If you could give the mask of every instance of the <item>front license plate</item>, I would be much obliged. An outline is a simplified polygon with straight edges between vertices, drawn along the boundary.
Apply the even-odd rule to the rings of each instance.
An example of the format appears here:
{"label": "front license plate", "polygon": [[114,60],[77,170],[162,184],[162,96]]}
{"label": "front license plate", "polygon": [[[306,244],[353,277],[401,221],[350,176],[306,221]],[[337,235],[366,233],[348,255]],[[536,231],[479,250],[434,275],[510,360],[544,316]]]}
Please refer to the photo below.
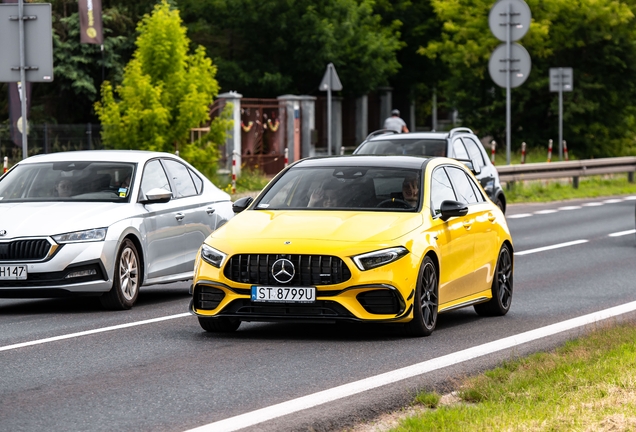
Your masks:
{"label": "front license plate", "polygon": [[310,303],[315,302],[316,292],[315,287],[278,287],[256,286],[251,286],[251,300],[255,302],[267,302],[290,303]]}
{"label": "front license plate", "polygon": [[27,280],[27,266],[16,266],[0,265],[0,280]]}

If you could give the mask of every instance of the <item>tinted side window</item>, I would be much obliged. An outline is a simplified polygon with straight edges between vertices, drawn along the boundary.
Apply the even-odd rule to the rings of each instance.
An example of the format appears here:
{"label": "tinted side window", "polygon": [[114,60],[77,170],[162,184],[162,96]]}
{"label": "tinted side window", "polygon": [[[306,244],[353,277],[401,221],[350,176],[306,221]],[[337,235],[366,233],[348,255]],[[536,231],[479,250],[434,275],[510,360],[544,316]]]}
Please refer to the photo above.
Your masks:
{"label": "tinted side window", "polygon": [[198,194],[194,184],[194,183],[187,167],[179,162],[172,160],[164,159],[163,161],[165,164],[176,190],[175,194],[176,198],[186,197]]}
{"label": "tinted side window", "polygon": [[468,137],[464,137],[463,140],[471,160],[476,161],[476,162],[480,168],[484,166],[485,162],[483,158],[483,154],[480,150],[477,143],[472,139]]}
{"label": "tinted side window", "polygon": [[141,185],[141,190],[143,194],[145,194],[152,189],[157,188],[161,188],[172,192],[172,190],[165,172],[161,164],[158,160],[153,160],[146,164],[142,178]]}
{"label": "tinted side window", "polygon": [[452,167],[445,167],[451,179],[457,195],[457,200],[462,203],[469,204],[478,202],[475,192],[467,175],[465,172],[458,168]]}
{"label": "tinted side window", "polygon": [[203,181],[196,173],[189,169],[188,170],[193,180],[196,188],[197,194],[201,194],[203,187]]}
{"label": "tinted side window", "polygon": [[448,176],[443,168],[437,168],[433,173],[431,180],[431,208],[435,216],[441,213],[441,203],[446,200],[457,200],[449,179]]}
{"label": "tinted side window", "polygon": [[453,147],[454,157],[458,159],[469,159],[468,154],[461,140],[462,139],[456,139],[453,143]]}

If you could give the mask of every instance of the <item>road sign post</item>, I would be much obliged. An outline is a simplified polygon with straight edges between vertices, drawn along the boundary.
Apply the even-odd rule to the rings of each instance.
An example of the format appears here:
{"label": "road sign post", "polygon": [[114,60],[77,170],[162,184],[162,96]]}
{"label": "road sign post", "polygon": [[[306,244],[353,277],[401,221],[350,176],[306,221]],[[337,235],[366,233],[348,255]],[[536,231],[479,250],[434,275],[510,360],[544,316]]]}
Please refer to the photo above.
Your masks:
{"label": "road sign post", "polygon": [[526,80],[531,68],[530,56],[522,46],[513,42],[523,37],[529,29],[531,18],[530,8],[523,0],[499,0],[491,9],[489,15],[489,26],[494,36],[506,44],[501,44],[492,54],[489,63],[489,71],[492,79],[498,86],[506,88],[506,154],[507,164],[510,164],[511,140],[511,88],[520,85]]}
{"label": "road sign post", "polygon": [[319,88],[322,91],[327,91],[327,122],[328,126],[327,139],[328,155],[332,155],[332,143],[331,145],[332,137],[332,107],[331,94],[332,90],[339,91],[343,88],[334,66],[333,63],[329,63],[327,67]]}
{"label": "road sign post", "polygon": [[[51,5],[47,3],[36,3],[24,4],[23,0],[19,0],[17,4],[0,4],[0,58],[0,82],[51,82],[53,78],[52,31]],[[22,153],[23,158],[28,157],[27,130],[27,118],[26,114],[27,98],[26,85],[23,85],[20,94],[21,105]]]}
{"label": "road sign post", "polygon": [[559,92],[559,159],[562,160],[564,151],[563,140],[563,91],[573,91],[573,68],[550,68],[549,74],[550,80],[550,92]]}

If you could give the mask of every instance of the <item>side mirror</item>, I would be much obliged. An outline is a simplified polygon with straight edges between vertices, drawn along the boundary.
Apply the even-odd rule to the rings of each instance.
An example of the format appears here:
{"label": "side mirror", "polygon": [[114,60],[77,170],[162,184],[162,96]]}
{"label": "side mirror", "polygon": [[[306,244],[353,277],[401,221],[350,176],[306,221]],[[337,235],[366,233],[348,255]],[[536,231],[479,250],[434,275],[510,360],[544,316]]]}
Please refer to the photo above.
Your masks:
{"label": "side mirror", "polygon": [[440,209],[441,213],[441,220],[446,221],[452,217],[458,217],[466,215],[468,213],[468,209],[467,205],[456,201],[450,200],[446,200],[441,203]]}
{"label": "side mirror", "polygon": [[168,202],[172,199],[172,192],[162,188],[154,188],[149,191],[145,195],[145,199],[140,199],[139,202],[143,204],[165,203]]}
{"label": "side mirror", "polygon": [[252,203],[254,199],[251,197],[244,197],[239,199],[233,203],[232,208],[235,214],[241,212],[247,208]]}

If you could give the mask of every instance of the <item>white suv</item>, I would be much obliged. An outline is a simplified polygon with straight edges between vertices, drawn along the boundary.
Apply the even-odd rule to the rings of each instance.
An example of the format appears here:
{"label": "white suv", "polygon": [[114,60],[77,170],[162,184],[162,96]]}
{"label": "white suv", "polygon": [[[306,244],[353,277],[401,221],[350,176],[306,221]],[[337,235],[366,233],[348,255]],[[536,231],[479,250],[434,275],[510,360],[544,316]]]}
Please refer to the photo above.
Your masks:
{"label": "white suv", "polygon": [[500,183],[497,170],[491,162],[483,146],[470,128],[460,127],[446,132],[422,132],[400,133],[388,130],[381,130],[373,132],[354,150],[353,154],[399,154],[429,156],[443,156],[462,160],[471,161],[475,168],[476,176],[491,200],[504,212],[506,207],[506,198]]}

